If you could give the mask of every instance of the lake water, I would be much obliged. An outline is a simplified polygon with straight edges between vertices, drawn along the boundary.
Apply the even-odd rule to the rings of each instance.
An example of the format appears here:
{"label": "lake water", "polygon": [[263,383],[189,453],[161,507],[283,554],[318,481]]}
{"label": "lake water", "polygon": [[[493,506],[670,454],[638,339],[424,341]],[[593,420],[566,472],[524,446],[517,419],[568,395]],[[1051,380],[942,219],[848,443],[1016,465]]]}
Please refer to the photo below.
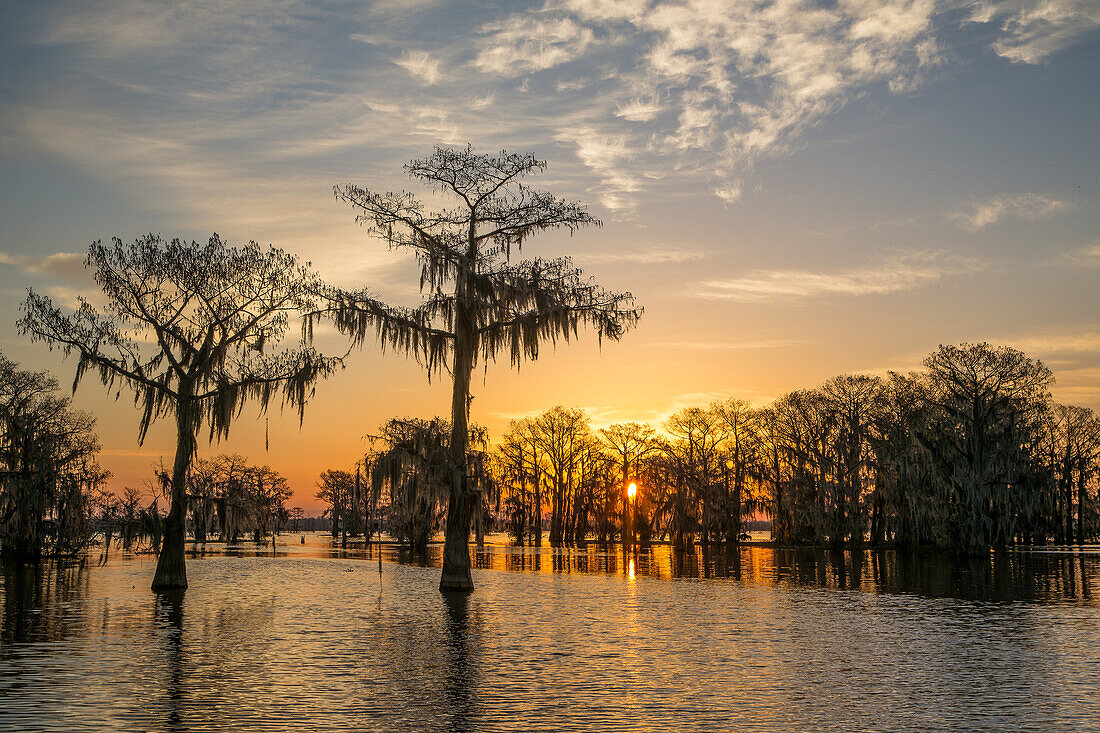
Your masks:
{"label": "lake water", "polygon": [[187,593],[159,597],[148,590],[155,559],[115,551],[103,566],[94,554],[83,564],[4,569],[0,581],[0,730],[115,731],[592,731],[1100,731],[1100,553],[1012,552],[988,561],[908,560],[889,553],[836,554],[751,547],[730,556],[701,551],[676,558],[666,546],[624,554],[621,549],[551,550],[490,545],[477,553],[476,592],[467,598],[444,598],[436,591],[438,547],[416,562],[385,546],[379,566],[375,548],[330,549],[328,537],[288,535],[276,549],[245,547],[198,554],[189,560]]}

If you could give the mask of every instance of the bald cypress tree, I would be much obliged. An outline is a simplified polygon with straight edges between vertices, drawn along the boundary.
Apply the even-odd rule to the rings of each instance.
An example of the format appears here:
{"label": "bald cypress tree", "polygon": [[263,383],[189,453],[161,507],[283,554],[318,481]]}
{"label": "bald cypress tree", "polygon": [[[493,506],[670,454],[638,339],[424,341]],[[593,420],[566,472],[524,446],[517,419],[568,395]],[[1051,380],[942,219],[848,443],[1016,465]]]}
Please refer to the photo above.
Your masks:
{"label": "bald cypress tree", "polygon": [[276,397],[302,411],[317,381],[339,367],[340,359],[322,356],[305,344],[278,350],[293,316],[317,308],[314,295],[322,286],[312,271],[287,252],[253,243],[240,248],[228,247],[215,233],[205,245],[149,235],[127,244],[116,238],[109,244],[98,241],[90,246],[86,263],[103,292],[105,303],[101,311],[83,298],[75,313],[65,314],[47,297],[30,290],[19,325],[23,333],[78,356],[74,390],[90,368],[110,392],[128,386],[141,413],[138,438],[142,443],[152,422],[168,416],[176,422],[177,442],[171,478],[171,503],[152,587],[156,590],[187,587],[184,553],[187,479],[201,427],[208,426],[211,439],[227,437],[232,423],[248,400],[257,400],[262,411]]}
{"label": "bald cypress tree", "polygon": [[432,210],[410,193],[378,193],[350,184],[336,187],[335,195],[359,211],[358,219],[393,248],[415,252],[421,268],[422,303],[416,308],[389,308],[364,291],[330,290],[328,312],[338,329],[358,344],[376,334],[385,347],[398,349],[420,360],[431,375],[447,370],[452,380],[450,459],[452,476],[448,501],[441,591],[472,591],[468,545],[472,509],[478,505],[467,473],[468,428],[471,372],[475,366],[507,353],[513,366],[538,357],[541,343],[571,339],[583,324],[595,328],[600,338],[619,339],[642,315],[631,294],[610,292],[584,276],[568,258],[512,260],[512,254],[534,233],[556,229],[575,230],[600,223],[583,206],[528,187],[523,179],[544,169],[546,164],[529,154],[477,154],[468,146],[463,149],[436,148],[428,157],[410,162],[405,168],[410,177],[451,200],[454,207]]}

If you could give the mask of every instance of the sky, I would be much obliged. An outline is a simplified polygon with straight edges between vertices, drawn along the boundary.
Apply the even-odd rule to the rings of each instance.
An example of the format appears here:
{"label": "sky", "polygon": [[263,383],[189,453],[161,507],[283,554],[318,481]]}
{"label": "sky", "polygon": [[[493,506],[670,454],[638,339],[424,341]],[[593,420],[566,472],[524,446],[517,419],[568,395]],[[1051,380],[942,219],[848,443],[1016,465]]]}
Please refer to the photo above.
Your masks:
{"label": "sky", "polygon": [[[609,289],[631,291],[646,311],[638,327],[614,344],[584,334],[514,371],[505,360],[478,371],[471,417],[499,436],[511,420],[559,405],[585,407],[597,427],[632,419],[659,424],[679,408],[736,396],[759,404],[839,374],[912,370],[940,344],[986,341],[1020,348],[1054,370],[1056,400],[1100,409],[1100,86],[1100,3],[1090,0],[760,2],[604,0],[497,2],[257,0],[50,2],[0,4],[0,351],[28,368],[49,368],[68,386],[76,364],[19,335],[14,324],[29,286],[69,306],[95,291],[82,259],[90,241],[154,233],[202,241],[215,231],[230,243],[254,240],[296,252],[335,285],[368,287],[392,303],[414,304],[418,297],[415,263],[370,237],[331,190],[345,181],[380,190],[414,190],[401,165],[441,144],[534,153],[549,164],[537,186],[586,204],[604,226],[530,239],[525,255],[568,255]],[[368,344],[319,388],[299,429],[297,414],[246,410],[225,442],[200,446],[200,455],[236,451],[285,473],[296,493],[291,505],[317,511],[314,482],[322,469],[351,467],[378,426],[390,417],[447,414],[449,390],[407,359]],[[88,378],[74,397],[75,406],[94,412],[114,487],[142,485],[153,461],[174,449],[172,426],[162,422],[137,446],[138,412],[125,394],[116,399]],[[326,331],[318,347],[342,354],[347,342]]]}

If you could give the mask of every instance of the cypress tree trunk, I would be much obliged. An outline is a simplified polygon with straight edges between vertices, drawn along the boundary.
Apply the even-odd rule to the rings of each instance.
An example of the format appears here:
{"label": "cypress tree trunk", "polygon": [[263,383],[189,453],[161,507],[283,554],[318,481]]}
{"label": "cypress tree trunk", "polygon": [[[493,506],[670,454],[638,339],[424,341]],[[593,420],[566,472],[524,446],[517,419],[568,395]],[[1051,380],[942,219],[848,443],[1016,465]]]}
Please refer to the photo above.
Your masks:
{"label": "cypress tree trunk", "polygon": [[454,379],[452,397],[452,414],[451,455],[454,474],[449,493],[441,578],[439,588],[441,592],[471,592],[473,588],[470,563],[469,538],[472,506],[477,504],[468,492],[467,461],[469,388],[475,348],[472,326],[466,313],[460,305],[455,325]]}
{"label": "cypress tree trunk", "polygon": [[1080,471],[1078,478],[1078,496],[1076,538],[1078,545],[1084,544],[1085,538],[1085,526],[1086,512],[1087,492],[1084,471]]}
{"label": "cypress tree trunk", "polygon": [[158,590],[187,587],[185,563],[185,525],[187,509],[186,480],[191,460],[196,450],[195,423],[191,415],[192,406],[181,401],[177,408],[177,445],[171,485],[171,507],[164,524],[164,535],[152,584],[152,590]]}
{"label": "cypress tree trunk", "polygon": [[732,543],[739,546],[741,544],[742,522],[742,508],[743,504],[742,491],[742,479],[740,475],[740,468],[738,468],[738,475],[735,480],[733,504],[733,520],[732,524],[733,534]]}
{"label": "cypress tree trunk", "polygon": [[542,542],[543,523],[542,508],[541,477],[537,471],[535,473],[535,503],[533,516],[534,532],[534,545],[541,548]]}

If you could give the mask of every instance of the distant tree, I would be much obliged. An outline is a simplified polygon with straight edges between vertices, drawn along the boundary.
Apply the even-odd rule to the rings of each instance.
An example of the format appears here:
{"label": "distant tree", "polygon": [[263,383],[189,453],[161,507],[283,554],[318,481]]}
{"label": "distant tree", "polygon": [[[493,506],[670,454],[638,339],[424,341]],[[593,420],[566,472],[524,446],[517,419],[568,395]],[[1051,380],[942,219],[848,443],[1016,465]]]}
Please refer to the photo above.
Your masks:
{"label": "distant tree", "polygon": [[1084,544],[1088,525],[1089,485],[1098,478],[1100,455],[1100,420],[1091,409],[1076,406],[1054,405],[1051,415],[1049,457],[1053,477],[1056,482],[1062,510],[1057,535],[1062,541]]}
{"label": "distant tree", "polygon": [[721,538],[723,527],[722,514],[725,509],[725,491],[722,481],[720,444],[722,440],[724,423],[713,410],[697,407],[688,407],[675,412],[666,423],[665,431],[670,437],[664,449],[678,473],[676,481],[676,496],[671,513],[673,542],[676,547],[688,546],[697,528],[700,532],[703,543]]}
{"label": "distant tree", "polygon": [[[661,446],[654,428],[647,424],[630,422],[612,425],[599,431],[601,437],[611,449],[616,457],[620,475],[620,485],[611,498],[621,506],[621,516],[625,517],[627,512],[627,499],[625,491],[632,479],[636,479],[639,465],[645,458],[658,452]],[[644,484],[637,489],[644,495],[636,498],[635,505],[644,498],[647,488]]]}
{"label": "distant tree", "polygon": [[306,516],[302,507],[292,507],[288,513],[288,519],[290,523],[289,531],[300,531],[301,527],[301,523]]}
{"label": "distant tree", "polygon": [[219,500],[223,498],[224,485],[219,480],[220,462],[215,459],[194,458],[188,476],[187,497],[193,535],[196,542],[206,542],[208,531],[214,519]]}
{"label": "distant tree", "polygon": [[355,475],[347,471],[328,469],[321,473],[316,485],[318,490],[314,496],[328,506],[323,513],[328,516],[331,522],[330,529],[331,535],[334,539],[343,531],[346,539],[347,526],[352,510],[352,505],[355,482]]}
{"label": "distant tree", "polygon": [[863,543],[865,520],[863,502],[865,494],[869,496],[873,488],[873,467],[872,430],[882,403],[882,381],[876,377],[864,375],[840,375],[828,381],[823,388],[823,393],[839,428],[836,440],[832,446],[833,456],[832,465],[835,475],[833,513],[832,541],[835,546],[843,544],[846,539],[856,546]]}
{"label": "distant tree", "polygon": [[504,501],[509,529],[516,544],[524,544],[529,536],[535,546],[541,545],[543,513],[542,488],[542,461],[538,446],[533,437],[530,418],[513,420],[497,445],[493,465],[499,484],[508,488]]}
{"label": "distant tree", "polygon": [[420,286],[426,297],[419,307],[411,309],[388,308],[364,291],[329,291],[330,305],[327,311],[338,329],[358,344],[376,333],[385,346],[416,356],[432,375],[447,369],[452,380],[450,459],[452,463],[441,586],[442,591],[472,591],[468,540],[472,514],[479,501],[471,492],[466,468],[471,375],[475,364],[492,360],[507,351],[513,366],[539,355],[540,344],[573,337],[581,324],[594,327],[601,338],[619,339],[642,315],[628,293],[611,293],[583,276],[568,258],[511,261],[511,252],[540,231],[563,228],[571,231],[600,223],[580,205],[528,187],[522,179],[545,168],[545,163],[529,155],[502,153],[495,155],[476,154],[469,147],[457,150],[438,148],[429,156],[406,165],[408,175],[455,199],[455,208],[431,211],[409,193],[378,193],[349,184],[336,188],[336,195],[360,211],[359,219],[393,248],[415,251],[421,267]]}
{"label": "distant tree", "polygon": [[292,315],[317,309],[314,294],[323,287],[315,275],[290,254],[252,242],[241,248],[227,247],[215,233],[205,245],[149,235],[127,244],[116,238],[110,245],[97,241],[90,246],[86,266],[92,268],[106,302],[101,312],[84,299],[76,313],[65,315],[49,298],[30,290],[19,325],[24,334],[79,356],[74,387],[89,368],[96,370],[103,385],[113,391],[120,385],[133,389],[141,415],[138,437],[142,443],[151,424],[160,417],[173,416],[178,440],[170,479],[171,503],[152,587],[157,590],[187,586],[184,552],[188,470],[196,450],[197,432],[205,422],[212,438],[227,436],[232,422],[249,399],[257,400],[262,411],[281,392],[283,403],[298,407],[300,417],[317,381],[339,366],[339,359],[325,357],[305,345],[272,353],[286,334]]}
{"label": "distant tree", "polygon": [[533,418],[530,424],[531,436],[543,459],[545,466],[544,472],[550,493],[550,542],[552,546],[573,545],[576,541],[576,525],[578,517],[578,490],[581,483],[580,462],[584,454],[589,449],[593,438],[588,417],[582,409],[557,406]]}
{"label": "distant tree", "polygon": [[[420,552],[425,551],[429,540],[438,529],[449,491],[452,471],[450,441],[453,434],[448,421],[437,417],[431,420],[411,418],[396,418],[383,423],[377,435],[371,436],[372,449],[365,462],[371,481],[369,513],[377,515],[379,501],[384,493],[388,496],[387,528],[394,538]],[[478,516],[488,514],[487,499],[491,481],[485,468],[485,453],[488,443],[487,430],[472,424],[468,438],[468,479],[473,485],[472,495],[481,498]]]}
{"label": "distant tree", "polygon": [[[87,498],[110,476],[95,462],[100,443],[94,431],[95,419],[87,413],[72,409],[70,399],[60,394],[57,380],[46,371],[25,371],[0,353],[0,552],[22,558],[36,558],[46,550],[66,554],[82,549],[90,539],[86,519]],[[52,518],[47,532],[47,517]]]}
{"label": "distant tree", "polygon": [[388,514],[385,522],[389,532],[398,542],[408,545],[419,553],[425,552],[432,535],[438,530],[443,508],[446,504],[450,481],[450,427],[446,420],[436,418],[431,420],[411,419],[392,419],[382,426],[379,435],[372,437],[376,448],[368,463],[372,480],[372,495],[381,496],[383,488],[388,489]]}
{"label": "distant tree", "polygon": [[929,386],[927,419],[915,434],[932,458],[944,503],[952,508],[948,517],[939,523],[940,543],[966,551],[979,552],[1014,541],[1019,513],[1031,511],[1024,505],[1034,494],[1026,490],[1036,475],[1029,463],[1030,445],[1036,434],[1037,423],[1047,402],[1052,375],[1045,365],[1015,349],[984,344],[943,346],[924,361]]}
{"label": "distant tree", "polygon": [[141,531],[141,515],[143,495],[141,491],[132,487],[124,487],[119,499],[120,507],[119,516],[121,527],[122,544],[124,550],[130,550],[133,540]]}
{"label": "distant tree", "polygon": [[741,539],[743,518],[746,508],[755,509],[761,508],[760,503],[751,495],[750,484],[754,472],[758,467],[761,456],[760,443],[760,415],[747,401],[731,398],[713,404],[711,408],[721,421],[723,436],[723,480],[729,512],[724,532],[727,544],[738,544]]}
{"label": "distant tree", "polygon": [[660,446],[655,429],[651,425],[632,422],[615,424],[606,428],[599,430],[600,435],[617,455],[619,464],[622,482],[627,484],[632,475],[632,471],[637,462],[646,456],[658,450]]}
{"label": "distant tree", "polygon": [[286,478],[268,466],[252,466],[244,485],[244,506],[250,521],[254,542],[261,542],[269,533],[278,535],[278,529],[287,519],[285,502],[293,495]]}

